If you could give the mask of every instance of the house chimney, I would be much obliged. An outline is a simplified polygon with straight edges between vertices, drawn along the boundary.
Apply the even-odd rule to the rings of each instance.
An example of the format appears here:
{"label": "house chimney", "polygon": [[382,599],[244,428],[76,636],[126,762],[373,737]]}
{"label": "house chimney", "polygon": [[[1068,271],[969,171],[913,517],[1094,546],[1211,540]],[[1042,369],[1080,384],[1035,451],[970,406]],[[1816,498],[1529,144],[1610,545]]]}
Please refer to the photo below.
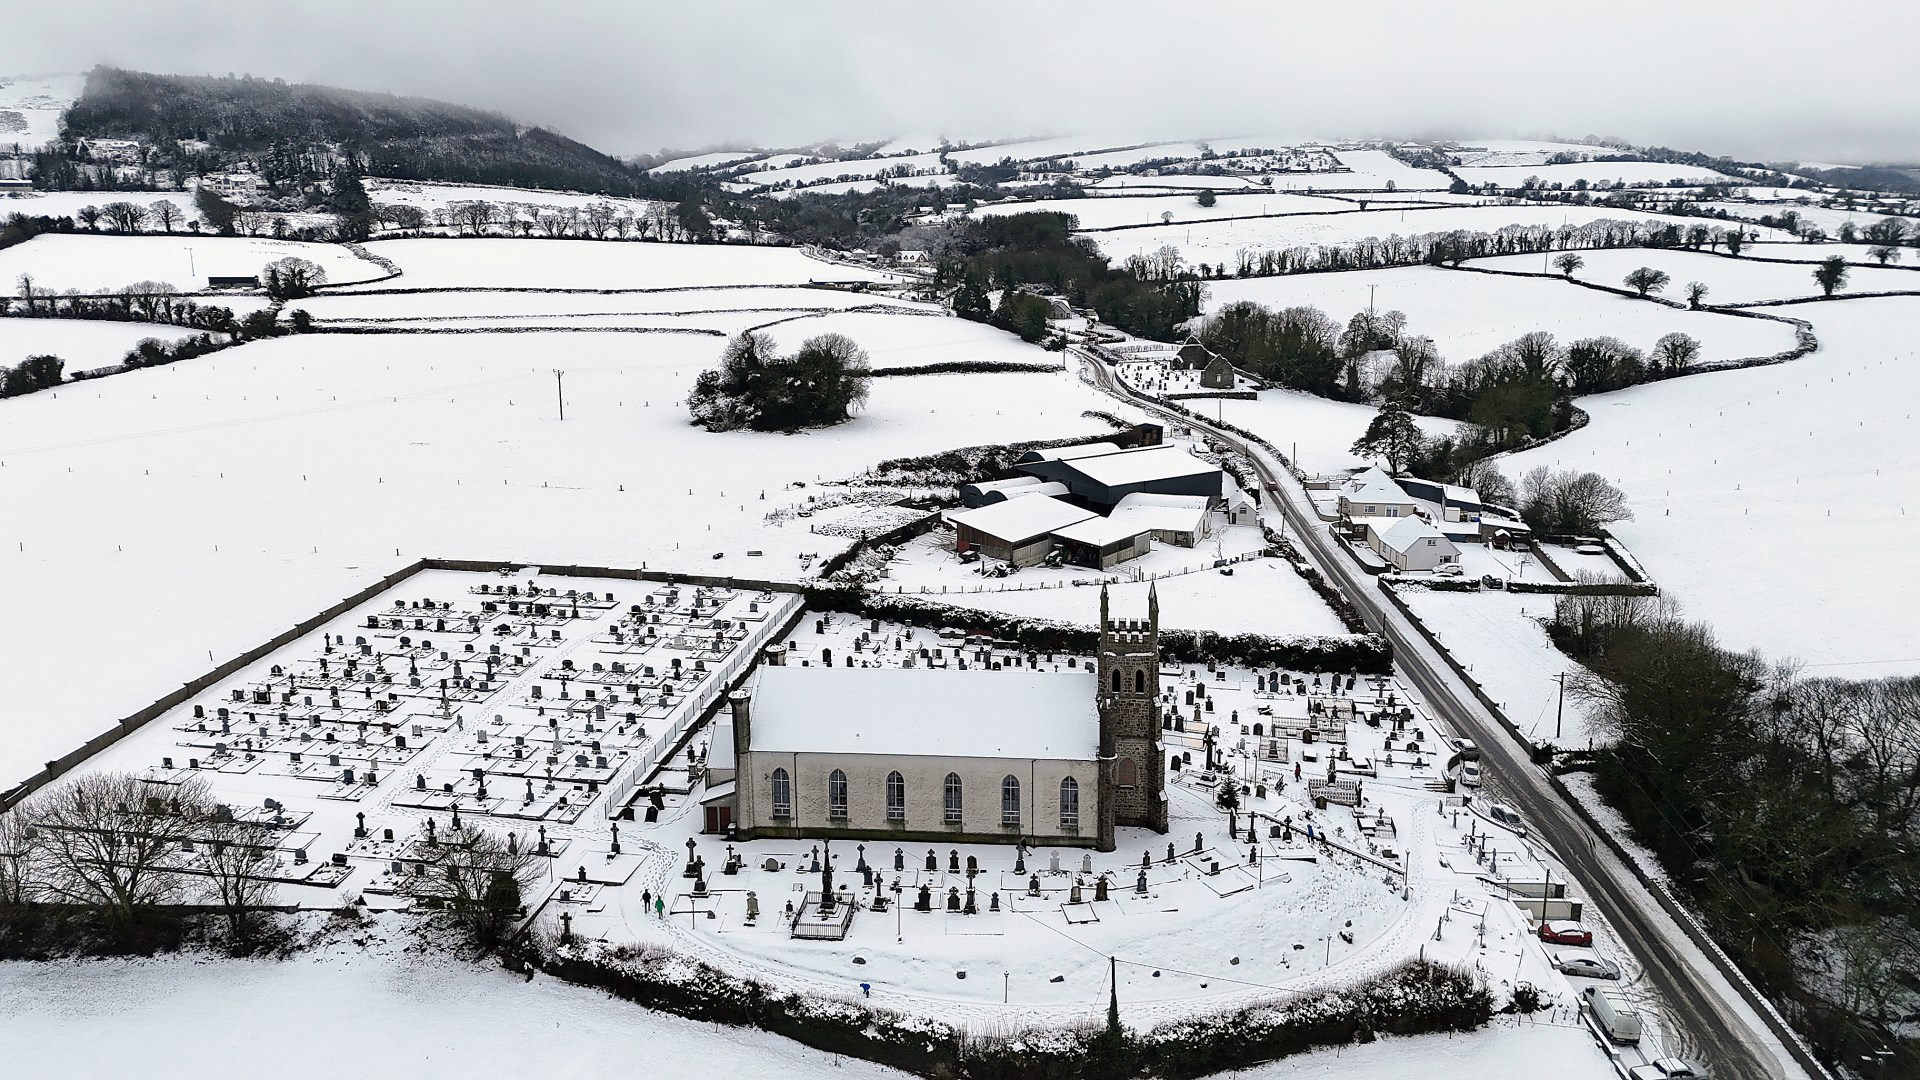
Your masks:
{"label": "house chimney", "polygon": [[739,689],[730,693],[728,700],[731,713],[733,733],[733,745],[736,767],[740,767],[742,756],[751,746],[751,720],[750,709],[751,695],[746,689]]}

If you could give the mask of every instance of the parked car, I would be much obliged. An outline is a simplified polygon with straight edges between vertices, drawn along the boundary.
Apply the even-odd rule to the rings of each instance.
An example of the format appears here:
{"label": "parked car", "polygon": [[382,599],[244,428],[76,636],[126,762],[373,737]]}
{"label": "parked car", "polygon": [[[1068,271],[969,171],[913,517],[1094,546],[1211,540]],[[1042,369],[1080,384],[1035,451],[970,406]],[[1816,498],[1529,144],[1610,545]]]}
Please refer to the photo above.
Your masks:
{"label": "parked car", "polygon": [[1622,997],[1610,989],[1591,985],[1583,990],[1581,996],[1582,1006],[1602,1033],[1615,1043],[1637,1043],[1641,1036],[1641,1020],[1636,1010]]}
{"label": "parked car", "polygon": [[1574,550],[1576,554],[1587,556],[1602,556],[1607,554],[1606,548],[1602,544],[1585,543],[1575,546]]}
{"label": "parked car", "polygon": [[1480,750],[1472,740],[1461,738],[1451,738],[1449,742],[1455,753],[1460,759],[1470,761],[1478,761],[1481,756]]}
{"label": "parked car", "polygon": [[1665,1057],[1634,1067],[1628,1071],[1629,1080],[1707,1080],[1709,1074],[1703,1066],[1681,1058]]}
{"label": "parked car", "polygon": [[1435,575],[1458,577],[1463,575],[1465,571],[1463,565],[1457,562],[1450,562],[1437,565],[1434,569]]}
{"label": "parked car", "polygon": [[1476,761],[1469,760],[1462,762],[1458,779],[1460,784],[1467,787],[1479,787],[1483,779],[1480,764]]}
{"label": "parked car", "polygon": [[1563,953],[1555,955],[1555,966],[1564,974],[1596,979],[1617,980],[1622,977],[1622,970],[1617,963],[1602,957],[1592,955]]}
{"label": "parked car", "polygon": [[1486,815],[1492,821],[1524,837],[1527,833],[1527,828],[1517,811],[1503,804],[1495,804],[1487,808]]}
{"label": "parked car", "polygon": [[1560,920],[1548,920],[1541,923],[1538,930],[1538,936],[1541,941],[1550,944],[1578,946],[1591,946],[1593,940],[1591,932],[1576,922]]}

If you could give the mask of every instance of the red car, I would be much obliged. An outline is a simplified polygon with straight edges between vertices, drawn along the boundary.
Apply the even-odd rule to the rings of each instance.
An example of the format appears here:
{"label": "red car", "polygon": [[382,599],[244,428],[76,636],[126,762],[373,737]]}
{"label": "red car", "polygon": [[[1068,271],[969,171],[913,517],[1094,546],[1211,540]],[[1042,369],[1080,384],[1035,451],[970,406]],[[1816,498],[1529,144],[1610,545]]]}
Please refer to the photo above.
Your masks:
{"label": "red car", "polygon": [[1551,944],[1577,946],[1591,946],[1593,940],[1591,932],[1576,922],[1566,921],[1543,921],[1538,928],[1538,935],[1541,941]]}

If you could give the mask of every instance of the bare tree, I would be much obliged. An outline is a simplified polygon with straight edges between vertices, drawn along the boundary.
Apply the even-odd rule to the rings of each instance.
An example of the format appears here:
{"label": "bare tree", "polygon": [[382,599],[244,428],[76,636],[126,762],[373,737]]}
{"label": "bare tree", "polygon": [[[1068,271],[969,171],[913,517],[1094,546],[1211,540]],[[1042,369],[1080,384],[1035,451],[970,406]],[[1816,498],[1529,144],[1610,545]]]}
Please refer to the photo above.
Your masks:
{"label": "bare tree", "polygon": [[176,864],[181,845],[209,802],[205,782],[196,777],[170,788],[147,783],[126,773],[84,774],[47,789],[33,801],[36,847],[45,860],[44,891],[52,899],[96,908],[117,926],[129,926],[143,909],[178,900],[183,891]]}
{"label": "bare tree", "polygon": [[1631,271],[1623,280],[1626,285],[1635,290],[1640,298],[1645,299],[1651,294],[1661,291],[1671,280],[1669,274],[1657,269],[1643,266]]}
{"label": "bare tree", "polygon": [[103,216],[103,211],[96,205],[89,204],[81,207],[77,214],[90,231],[97,231],[99,223]]}
{"label": "bare tree", "polygon": [[30,823],[35,812],[33,800],[29,799],[0,814],[0,922],[7,909],[20,907],[34,899],[38,888],[39,868],[36,857],[35,831]]}
{"label": "bare tree", "polygon": [[162,232],[171,233],[176,223],[181,220],[181,210],[179,206],[169,200],[156,200],[150,205],[149,211],[158,223]]}
{"label": "bare tree", "polygon": [[446,909],[476,944],[487,948],[501,941],[520,913],[522,892],[537,879],[542,858],[516,835],[504,835],[469,827],[444,833],[433,858],[420,874],[408,876],[402,886],[406,896]]}
{"label": "bare tree", "polygon": [[587,206],[583,215],[584,227],[589,236],[595,239],[604,239],[612,229],[618,216],[616,208],[604,202],[594,202]]}
{"label": "bare tree", "polygon": [[1574,272],[1585,265],[1583,257],[1575,253],[1567,252],[1553,259],[1553,265],[1562,272],[1564,277],[1570,280]]}
{"label": "bare tree", "polygon": [[268,215],[256,210],[242,210],[234,215],[234,225],[239,231],[248,236],[258,236],[268,225]]}
{"label": "bare tree", "polygon": [[267,264],[262,271],[262,283],[269,297],[278,300],[298,299],[313,295],[317,287],[326,281],[325,269],[308,260],[296,257],[286,257]]}
{"label": "bare tree", "polygon": [[1690,308],[1694,310],[1699,310],[1704,297],[1709,293],[1709,287],[1700,281],[1690,281],[1685,288],[1685,296]]}
{"label": "bare tree", "polygon": [[1869,248],[1867,254],[1882,266],[1885,266],[1892,262],[1899,262],[1902,253],[1896,247],[1889,245],[1878,245]]}
{"label": "bare tree", "polygon": [[1651,365],[1655,371],[1669,373],[1685,372],[1696,362],[1702,351],[1700,343],[1690,335],[1679,332],[1671,332],[1657,340],[1650,355]]}
{"label": "bare tree", "polygon": [[483,200],[469,200],[451,204],[449,208],[454,222],[460,230],[471,235],[482,235],[488,226],[495,221],[497,216],[495,207],[490,203]]}
{"label": "bare tree", "polygon": [[231,940],[243,944],[252,940],[260,927],[260,911],[271,897],[279,830],[267,820],[238,818],[227,806],[217,805],[192,828],[192,836],[196,851],[196,868],[206,874],[208,896],[221,908]]}
{"label": "bare tree", "polygon": [[541,232],[548,238],[560,238],[568,236],[573,230],[577,213],[571,208],[556,208],[556,209],[539,213],[538,222]]}
{"label": "bare tree", "polygon": [[1522,477],[1520,492],[1521,511],[1529,524],[1543,533],[1580,535],[1595,532],[1616,521],[1632,519],[1624,493],[1596,473],[1558,472],[1540,465]]}
{"label": "bare tree", "polygon": [[116,201],[105,205],[101,210],[111,229],[123,233],[137,232],[149,215],[146,208],[130,202]]}

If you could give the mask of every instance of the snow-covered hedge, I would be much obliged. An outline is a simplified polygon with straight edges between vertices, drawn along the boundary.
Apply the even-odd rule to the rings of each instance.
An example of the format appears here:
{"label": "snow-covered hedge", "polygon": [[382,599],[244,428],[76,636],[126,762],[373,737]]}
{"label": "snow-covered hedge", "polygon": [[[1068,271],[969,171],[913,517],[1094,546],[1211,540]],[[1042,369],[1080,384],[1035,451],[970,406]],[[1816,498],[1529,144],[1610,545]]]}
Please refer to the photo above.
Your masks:
{"label": "snow-covered hedge", "polygon": [[955,373],[1031,372],[1056,373],[1061,371],[1060,365],[1043,363],[1010,361],[977,361],[947,361],[915,366],[876,368],[869,373],[873,377],[884,377]]}
{"label": "snow-covered hedge", "polygon": [[[1304,672],[1388,673],[1392,654],[1384,639],[1372,634],[1274,636],[1251,633],[1231,634],[1164,628],[1160,636],[1163,657],[1178,662],[1226,661],[1253,667],[1281,668]],[[854,588],[808,589],[807,600],[810,608],[840,611],[925,628],[954,627],[1044,651],[1091,653],[1098,648],[1098,628],[1047,619],[964,608],[921,597],[893,594],[869,594]]]}
{"label": "snow-covered hedge", "polygon": [[1472,1030],[1487,1022],[1492,1013],[1492,998],[1470,974],[1434,963],[1417,960],[1361,986],[1283,1002],[1257,1003],[1231,1013],[1177,1020],[1152,1029],[1133,1041],[1139,1070],[1154,1076],[1196,1077],[1267,1061],[1321,1046],[1371,1041],[1379,1034],[1408,1034]]}
{"label": "snow-covered hedge", "polygon": [[1469,974],[1428,962],[1414,962],[1359,986],[1167,1023],[1141,1034],[1092,1026],[1032,1029],[1005,1036],[978,1036],[941,1020],[875,1008],[860,999],[817,996],[779,989],[666,949],[589,943],[559,944],[550,940],[532,940],[507,962],[517,970],[530,966],[573,983],[593,986],[648,1008],[700,1021],[768,1030],[819,1050],[893,1066],[921,1076],[951,1078],[1065,1078],[1098,1075],[1117,1080],[1134,1077],[1192,1077],[1252,1065],[1319,1047],[1370,1041],[1379,1033],[1412,1034],[1473,1030],[1492,1018],[1492,998]]}

